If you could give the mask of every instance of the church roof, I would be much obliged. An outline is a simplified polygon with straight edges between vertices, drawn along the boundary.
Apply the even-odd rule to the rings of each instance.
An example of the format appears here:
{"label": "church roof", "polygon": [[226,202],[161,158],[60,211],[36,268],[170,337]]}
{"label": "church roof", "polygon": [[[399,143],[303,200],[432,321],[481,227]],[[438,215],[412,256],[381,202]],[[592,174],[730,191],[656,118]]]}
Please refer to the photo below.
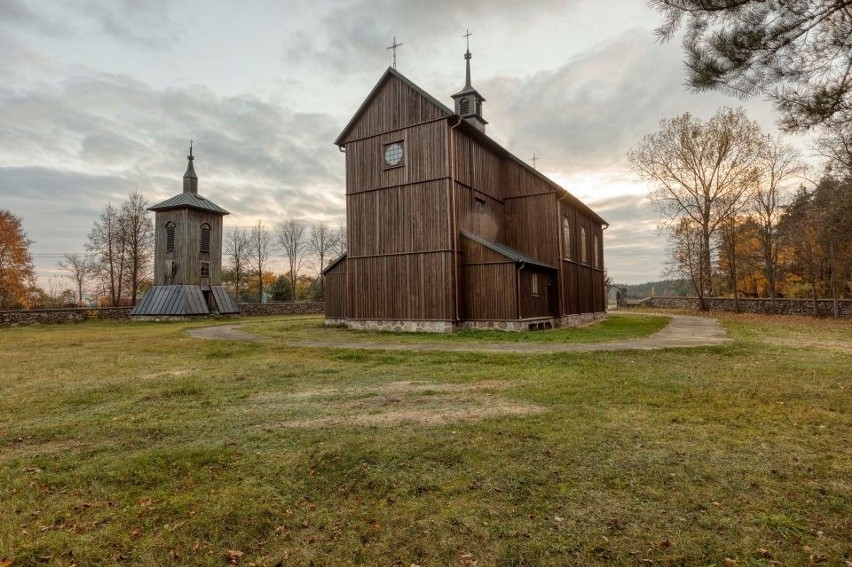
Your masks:
{"label": "church roof", "polygon": [[158,211],[180,208],[192,208],[217,214],[224,215],[230,214],[228,211],[220,207],[211,201],[201,196],[196,193],[184,192],[150,207],[149,210]]}
{"label": "church roof", "polygon": [[522,263],[553,270],[556,270],[557,268],[544,263],[522,252],[501,243],[461,230],[462,236],[480,244],[505,257],[518,263]]}

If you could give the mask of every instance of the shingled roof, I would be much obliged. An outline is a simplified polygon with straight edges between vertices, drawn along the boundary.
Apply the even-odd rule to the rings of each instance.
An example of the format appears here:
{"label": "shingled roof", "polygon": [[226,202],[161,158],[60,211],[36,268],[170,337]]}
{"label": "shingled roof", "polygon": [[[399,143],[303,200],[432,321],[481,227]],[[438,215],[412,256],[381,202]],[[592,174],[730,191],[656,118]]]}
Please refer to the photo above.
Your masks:
{"label": "shingled roof", "polygon": [[156,211],[187,207],[223,215],[231,214],[228,211],[220,207],[211,201],[195,193],[184,192],[150,207],[149,210]]}

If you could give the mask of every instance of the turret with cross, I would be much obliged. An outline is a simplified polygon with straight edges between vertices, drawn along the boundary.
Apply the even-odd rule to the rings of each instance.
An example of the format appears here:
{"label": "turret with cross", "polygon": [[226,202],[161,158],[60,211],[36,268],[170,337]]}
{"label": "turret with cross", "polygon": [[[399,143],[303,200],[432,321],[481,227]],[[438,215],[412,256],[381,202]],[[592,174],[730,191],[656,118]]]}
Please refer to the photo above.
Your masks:
{"label": "turret with cross", "polygon": [[466,51],[464,55],[466,62],[466,78],[464,88],[460,91],[452,96],[455,102],[455,112],[472,124],[483,133],[487,122],[482,116],[482,104],[485,100],[483,96],[471,85],[471,70],[470,61],[472,57],[469,48],[469,39],[472,34],[468,29],[463,36],[466,41]]}

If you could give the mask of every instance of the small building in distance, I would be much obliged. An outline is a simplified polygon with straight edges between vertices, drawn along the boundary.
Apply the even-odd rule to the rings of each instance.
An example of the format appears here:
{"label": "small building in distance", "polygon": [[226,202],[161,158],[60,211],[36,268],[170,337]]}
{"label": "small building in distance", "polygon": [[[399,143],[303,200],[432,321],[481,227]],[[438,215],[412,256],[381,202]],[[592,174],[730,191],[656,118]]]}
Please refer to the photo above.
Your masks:
{"label": "small building in distance", "polygon": [[347,253],[326,268],[326,323],[361,329],[445,332],[466,328],[491,328],[518,330],[574,325],[606,316],[602,233],[607,223],[585,204],[486,135],[482,107],[484,99],[470,82],[470,54],[467,50],[465,87],[453,97],[455,107],[453,111],[393,68],[389,67],[335,142],[346,156]]}
{"label": "small building in distance", "polygon": [[130,313],[133,320],[156,320],[221,315],[234,316],[239,314],[240,309],[221,284],[223,217],[230,213],[198,193],[198,179],[194,170],[191,146],[187,169],[183,179],[183,192],[148,209],[155,212],[155,239],[154,284]]}

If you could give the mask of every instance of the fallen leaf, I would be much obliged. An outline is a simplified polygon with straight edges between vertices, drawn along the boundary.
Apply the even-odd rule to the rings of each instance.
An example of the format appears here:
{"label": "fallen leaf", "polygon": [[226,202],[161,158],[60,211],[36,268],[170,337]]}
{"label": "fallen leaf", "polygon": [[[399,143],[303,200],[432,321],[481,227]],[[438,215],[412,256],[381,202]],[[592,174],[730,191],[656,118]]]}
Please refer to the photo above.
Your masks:
{"label": "fallen leaf", "polygon": [[737,565],[737,561],[735,559],[727,558],[727,556],[724,560],[724,565],[727,567],[734,567]]}
{"label": "fallen leaf", "polygon": [[0,558],[0,567],[9,567],[13,564],[11,559],[4,558]]}
{"label": "fallen leaf", "polygon": [[767,559],[771,559],[773,556],[772,552],[768,549],[764,548],[759,548],[757,551],[762,557]]}
{"label": "fallen leaf", "polygon": [[141,530],[139,528],[135,528],[131,530],[130,535],[135,538],[139,538],[143,535]]}
{"label": "fallen leaf", "polygon": [[236,550],[228,550],[225,556],[228,561],[233,564],[236,564],[238,561],[244,554],[242,551]]}
{"label": "fallen leaf", "polygon": [[664,538],[660,543],[660,546],[664,548],[670,548],[672,544],[668,538]]}

